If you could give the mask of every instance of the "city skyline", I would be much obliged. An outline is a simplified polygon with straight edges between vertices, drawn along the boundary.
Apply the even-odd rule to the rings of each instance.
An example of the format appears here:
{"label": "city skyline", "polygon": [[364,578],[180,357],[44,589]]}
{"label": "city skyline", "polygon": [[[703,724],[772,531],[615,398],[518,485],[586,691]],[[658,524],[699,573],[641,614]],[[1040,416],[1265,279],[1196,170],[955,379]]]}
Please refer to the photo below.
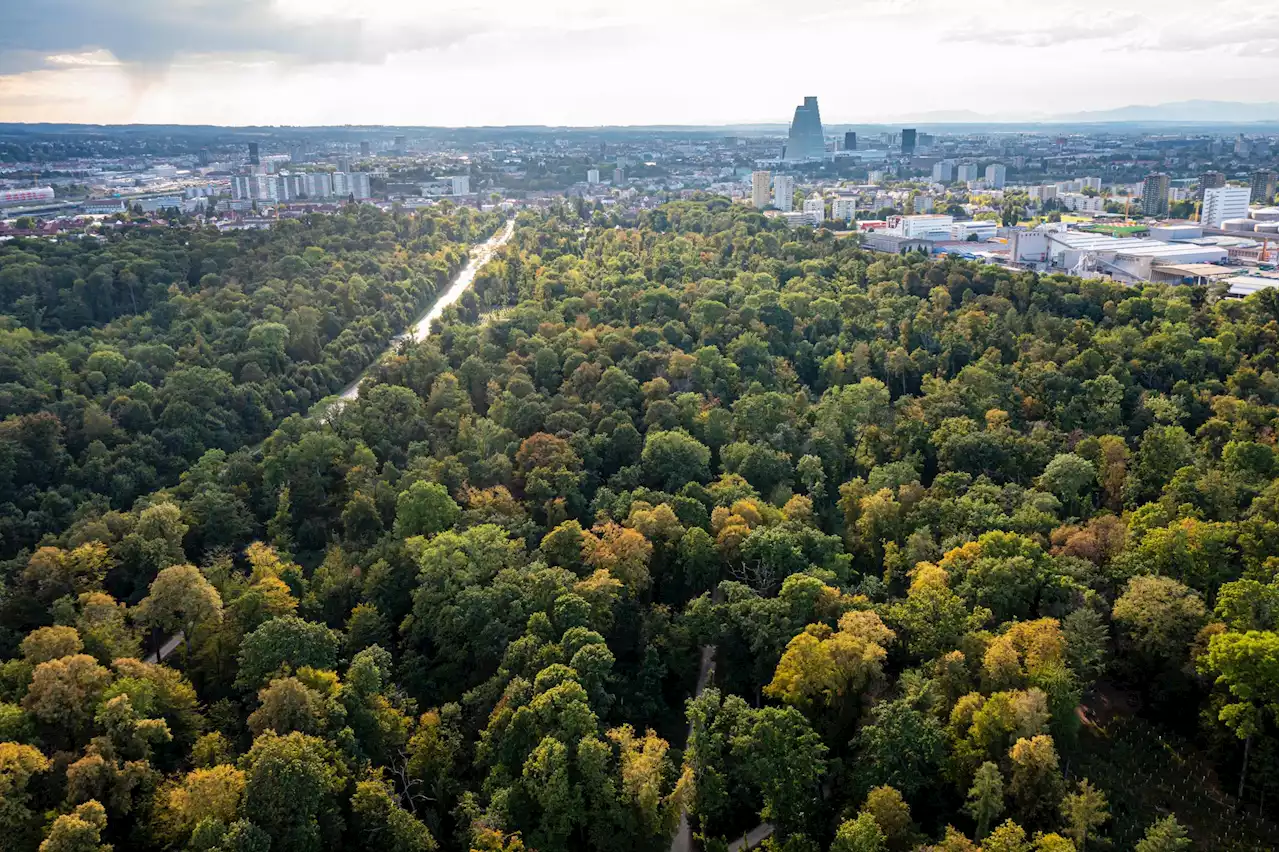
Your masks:
{"label": "city skyline", "polygon": [[[1234,0],[1216,3],[1214,16],[1197,4],[1140,2],[1110,11],[1075,0],[1010,16],[986,0],[969,9],[961,26],[939,0],[847,5],[819,1],[798,12],[771,2],[676,4],[666,0],[641,10],[573,0],[548,0],[518,5],[386,4],[355,14],[336,2],[251,2],[163,4],[148,0],[99,7],[71,0],[7,9],[6,31],[0,35],[0,121],[254,125],[398,124],[431,126],[725,124],[785,121],[800,93],[817,93],[830,124],[911,120],[935,114],[946,120],[975,113],[994,120],[1027,120],[1053,113],[1087,112],[1199,98],[1270,104],[1276,100],[1277,12]],[[853,39],[863,68],[893,67],[892,84],[869,85],[870,70],[848,85],[828,84],[806,64],[778,60],[734,65],[734,82],[711,99],[696,96],[688,80],[715,79],[723,70],[722,44],[772,57],[776,43],[817,55],[841,49]],[[949,65],[974,85],[937,87],[936,72]],[[1049,98],[1043,74],[1009,71],[1056,68]],[[1108,63],[1079,63],[1082,53],[1108,54]],[[930,60],[903,63],[904,47]],[[1206,75],[1198,58],[1212,61],[1215,74]],[[998,108],[990,98],[992,85],[1001,87]]]}

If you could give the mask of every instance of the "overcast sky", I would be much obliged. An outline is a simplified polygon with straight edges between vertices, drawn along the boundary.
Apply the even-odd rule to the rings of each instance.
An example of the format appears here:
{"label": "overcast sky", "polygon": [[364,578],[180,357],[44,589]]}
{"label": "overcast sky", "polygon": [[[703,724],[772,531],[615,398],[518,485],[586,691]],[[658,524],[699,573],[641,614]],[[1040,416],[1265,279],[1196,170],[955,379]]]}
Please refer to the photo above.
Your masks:
{"label": "overcast sky", "polygon": [[803,95],[818,95],[824,122],[874,122],[941,111],[969,110],[1005,119],[1193,99],[1275,102],[1280,79],[1279,16],[1275,0],[968,0],[607,0],[382,0],[366,3],[304,0],[0,0],[0,121],[124,123],[485,125],[490,124],[702,124],[788,120]]}

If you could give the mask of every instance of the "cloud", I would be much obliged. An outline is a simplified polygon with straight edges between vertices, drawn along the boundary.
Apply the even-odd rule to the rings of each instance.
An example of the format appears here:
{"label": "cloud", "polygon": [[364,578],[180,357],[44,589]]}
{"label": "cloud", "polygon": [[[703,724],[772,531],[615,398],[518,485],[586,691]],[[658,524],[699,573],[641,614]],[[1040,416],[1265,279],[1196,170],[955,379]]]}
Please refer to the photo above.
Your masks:
{"label": "cloud", "polygon": [[382,26],[340,13],[322,16],[283,15],[278,8],[255,0],[118,0],[114,2],[85,2],[81,0],[0,0],[0,75],[67,65],[65,56],[106,55],[127,66],[145,69],[164,68],[180,55],[266,56],[301,64],[337,62],[379,63],[395,52],[448,47],[474,34],[473,28],[458,21],[443,25],[423,21],[397,22],[395,26]]}
{"label": "cloud", "polygon": [[1138,49],[1158,51],[1184,51],[1201,50],[1228,51],[1241,56],[1276,56],[1280,42],[1276,36],[1280,23],[1280,16],[1272,12],[1263,12],[1244,19],[1237,18],[1224,22],[1206,21],[1197,26],[1166,26],[1154,29],[1135,39],[1132,46]]}

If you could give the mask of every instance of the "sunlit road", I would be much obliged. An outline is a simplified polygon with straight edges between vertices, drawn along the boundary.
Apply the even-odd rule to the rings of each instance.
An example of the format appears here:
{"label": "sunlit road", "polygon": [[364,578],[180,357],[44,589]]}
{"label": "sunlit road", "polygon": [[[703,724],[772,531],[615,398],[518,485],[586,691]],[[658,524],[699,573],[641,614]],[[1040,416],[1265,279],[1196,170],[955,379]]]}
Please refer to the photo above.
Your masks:
{"label": "sunlit road", "polygon": [[496,251],[510,239],[514,232],[514,220],[509,220],[502,230],[486,241],[472,248],[469,261],[427,311],[406,331],[395,338],[384,352],[350,384],[338,395],[341,401],[355,400],[359,395],[360,384],[374,366],[386,356],[396,351],[402,340],[420,341],[429,336],[432,322],[440,317],[447,308],[456,302],[473,283],[478,272],[493,256]]}

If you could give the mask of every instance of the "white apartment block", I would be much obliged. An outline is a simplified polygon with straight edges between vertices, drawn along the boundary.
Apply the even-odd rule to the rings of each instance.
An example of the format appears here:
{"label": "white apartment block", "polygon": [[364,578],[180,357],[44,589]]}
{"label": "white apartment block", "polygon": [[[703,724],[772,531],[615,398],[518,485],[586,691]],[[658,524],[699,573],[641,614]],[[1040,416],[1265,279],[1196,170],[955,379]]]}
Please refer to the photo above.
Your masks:
{"label": "white apartment block", "polygon": [[832,199],[831,208],[831,219],[838,221],[850,221],[856,217],[857,205],[857,199],[854,197],[837,197]]}
{"label": "white apartment block", "polygon": [[1204,190],[1200,220],[1201,226],[1220,229],[1226,220],[1244,218],[1248,216],[1251,188],[1246,186],[1226,186]]}
{"label": "white apartment block", "polygon": [[1090,196],[1077,192],[1058,193],[1057,198],[1065,210],[1072,212],[1098,213],[1104,212],[1104,204],[1101,196]]}
{"label": "white apartment block", "polygon": [[760,170],[752,172],[751,185],[752,205],[758,209],[762,209],[768,206],[770,201],[770,187],[772,175],[768,170]]}
{"label": "white apartment block", "polygon": [[814,225],[819,225],[825,220],[825,201],[821,195],[815,194],[805,200],[802,207],[803,213],[810,217]]}
{"label": "white apartment block", "polygon": [[1006,167],[1002,164],[994,163],[987,166],[985,173],[985,181],[988,187],[999,189],[1003,189],[1005,185],[1006,175]]}
{"label": "white apartment block", "polygon": [[969,182],[977,179],[978,171],[977,164],[967,163],[958,165],[956,169],[956,180],[959,182]]}
{"label": "white apartment block", "polygon": [[794,187],[794,180],[791,176],[783,175],[776,175],[773,180],[773,205],[782,212],[789,212],[793,210]]}
{"label": "white apartment block", "polygon": [[1057,185],[1040,185],[1028,187],[1028,196],[1031,201],[1043,203],[1045,201],[1057,198],[1059,189]]}

